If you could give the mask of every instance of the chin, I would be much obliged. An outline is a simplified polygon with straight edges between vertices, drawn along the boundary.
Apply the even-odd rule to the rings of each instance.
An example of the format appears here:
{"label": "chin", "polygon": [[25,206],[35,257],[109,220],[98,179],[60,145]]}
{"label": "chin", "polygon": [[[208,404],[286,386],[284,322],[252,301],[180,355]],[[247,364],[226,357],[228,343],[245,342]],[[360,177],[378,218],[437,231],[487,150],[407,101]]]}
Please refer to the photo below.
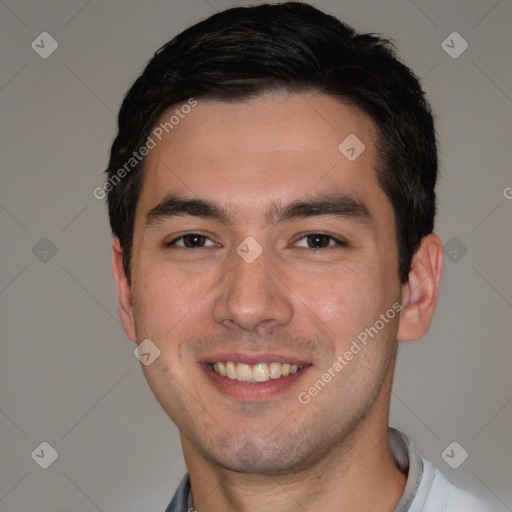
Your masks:
{"label": "chin", "polygon": [[264,440],[259,444],[257,439],[239,442],[237,446],[231,446],[219,453],[218,449],[205,455],[206,457],[219,466],[227,470],[243,474],[253,474],[277,476],[300,472],[316,464],[322,457],[326,450],[316,448],[312,450],[306,443],[299,445],[289,438],[285,442],[276,447],[276,440],[270,443]]}

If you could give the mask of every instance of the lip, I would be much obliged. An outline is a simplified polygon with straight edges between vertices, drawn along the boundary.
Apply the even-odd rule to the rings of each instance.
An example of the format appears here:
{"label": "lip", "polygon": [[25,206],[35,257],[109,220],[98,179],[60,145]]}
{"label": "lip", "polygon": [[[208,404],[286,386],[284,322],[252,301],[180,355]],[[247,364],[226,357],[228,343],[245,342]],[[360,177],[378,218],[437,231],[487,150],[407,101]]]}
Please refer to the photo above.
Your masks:
{"label": "lip", "polygon": [[[208,362],[198,364],[202,371],[218,391],[231,397],[242,401],[261,402],[275,398],[285,393],[305,375],[311,367],[307,362],[303,369],[293,374],[275,379],[271,379],[265,382],[258,382],[254,383],[244,382],[220,376],[212,370]],[[247,358],[236,360],[227,358],[228,361],[246,362]],[[259,358],[256,362],[247,364],[257,364],[257,362],[268,362]],[[271,362],[281,362],[274,358]],[[218,362],[224,359],[219,359]]]}

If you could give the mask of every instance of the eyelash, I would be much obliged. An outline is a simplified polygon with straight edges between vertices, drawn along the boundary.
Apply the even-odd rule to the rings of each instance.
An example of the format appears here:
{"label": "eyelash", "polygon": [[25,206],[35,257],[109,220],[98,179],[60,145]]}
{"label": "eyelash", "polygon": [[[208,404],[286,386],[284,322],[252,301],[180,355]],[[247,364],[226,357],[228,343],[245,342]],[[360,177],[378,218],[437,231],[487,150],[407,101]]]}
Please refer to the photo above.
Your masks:
{"label": "eyelash", "polygon": [[[312,232],[310,233],[303,234],[293,243],[296,244],[300,241],[316,235],[330,239],[329,244],[325,247],[319,247],[315,248],[309,247],[304,247],[304,249],[312,251],[317,251],[321,250],[332,249],[336,247],[344,247],[348,246],[347,242],[336,238],[331,235],[319,232]],[[201,233],[195,232],[190,232],[180,236],[166,243],[165,242],[165,247],[179,247],[185,249],[201,249],[205,247],[194,247],[190,248],[183,245],[178,245],[177,242],[183,239],[188,236],[195,236],[210,240],[209,237]],[[330,244],[331,241],[335,241],[333,245]]]}
{"label": "eyelash", "polygon": [[[209,239],[209,237],[201,233],[195,232],[190,232],[182,235],[170,241],[165,243],[165,247],[170,247],[177,246],[176,242],[185,238],[186,237],[190,236],[194,236],[201,237],[205,239]],[[203,247],[189,248],[187,247],[183,245],[184,246],[179,246],[177,247],[182,247],[184,249],[200,249]]]}
{"label": "eyelash", "polygon": [[[322,249],[325,250],[330,250],[334,249],[338,246],[339,247],[345,247],[348,245],[346,241],[337,238],[331,235],[319,232],[312,232],[303,234],[293,243],[295,244],[301,240],[306,239],[310,237],[319,236],[329,238],[329,245],[325,247],[313,248],[309,247],[305,247],[304,249],[314,251],[318,251]],[[330,244],[332,240],[335,244]]]}

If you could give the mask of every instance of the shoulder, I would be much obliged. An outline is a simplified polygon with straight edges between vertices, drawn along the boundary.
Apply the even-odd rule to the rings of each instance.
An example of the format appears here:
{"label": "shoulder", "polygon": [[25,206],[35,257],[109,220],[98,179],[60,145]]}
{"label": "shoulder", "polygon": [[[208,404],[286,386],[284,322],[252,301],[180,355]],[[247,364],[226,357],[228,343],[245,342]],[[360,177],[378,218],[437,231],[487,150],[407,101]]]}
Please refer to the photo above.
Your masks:
{"label": "shoulder", "polygon": [[459,487],[450,482],[440,470],[428,460],[423,459],[424,465],[424,472],[422,482],[424,487],[425,495],[423,504],[418,510],[429,512],[489,512],[489,507],[484,504],[479,498],[470,492]]}
{"label": "shoulder", "polygon": [[422,457],[409,437],[396,429],[390,428],[390,446],[398,467],[408,469],[408,479],[402,499],[398,505],[395,512],[489,512],[490,508],[483,503],[480,499],[470,492],[452,484],[440,470],[430,461]]}
{"label": "shoulder", "polygon": [[467,512],[489,512],[489,508],[478,498],[472,494],[452,484],[449,484],[449,497],[446,512],[458,512],[462,511]]}
{"label": "shoulder", "polygon": [[166,509],[165,512],[188,512],[190,509],[189,505],[190,497],[190,482],[188,472],[183,478],[180,483],[177,489],[171,502]]}

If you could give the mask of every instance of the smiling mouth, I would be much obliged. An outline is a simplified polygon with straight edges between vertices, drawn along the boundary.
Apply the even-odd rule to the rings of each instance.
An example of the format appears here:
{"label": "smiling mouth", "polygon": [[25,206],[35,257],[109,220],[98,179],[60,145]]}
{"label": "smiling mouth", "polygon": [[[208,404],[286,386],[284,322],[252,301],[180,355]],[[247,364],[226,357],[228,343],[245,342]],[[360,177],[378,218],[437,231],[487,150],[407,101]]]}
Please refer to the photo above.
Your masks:
{"label": "smiling mouth", "polygon": [[302,366],[286,363],[273,362],[269,364],[265,363],[260,363],[252,365],[241,363],[237,363],[230,361],[222,362],[208,363],[209,368],[217,374],[217,375],[241,382],[254,383],[260,383],[283,378],[301,371],[306,366]]}

